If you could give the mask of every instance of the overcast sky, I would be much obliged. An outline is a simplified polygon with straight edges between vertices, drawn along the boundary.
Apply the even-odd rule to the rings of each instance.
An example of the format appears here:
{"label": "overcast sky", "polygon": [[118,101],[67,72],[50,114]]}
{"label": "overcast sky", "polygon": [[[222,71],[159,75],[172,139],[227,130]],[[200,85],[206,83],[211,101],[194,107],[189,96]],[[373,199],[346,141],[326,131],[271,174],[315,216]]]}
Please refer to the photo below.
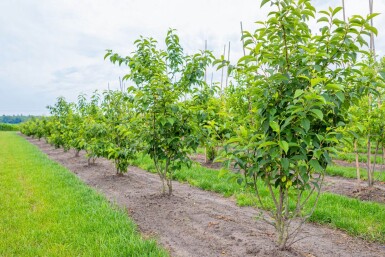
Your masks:
{"label": "overcast sky", "polygon": [[[240,21],[243,21],[244,29],[251,31],[255,30],[254,22],[265,18],[268,8],[259,9],[261,0],[196,0],[192,1],[172,0],[59,0],[0,0],[0,114],[29,114],[36,115],[47,114],[46,106],[54,104],[57,97],[62,96],[71,101],[75,101],[80,93],[90,94],[97,89],[101,90],[109,88],[114,89],[119,87],[118,77],[125,75],[125,70],[103,60],[106,49],[112,49],[124,55],[129,54],[133,49],[132,44],[140,35],[153,37],[162,43],[168,28],[176,28],[183,47],[188,54],[203,48],[207,39],[209,48],[218,57],[222,54],[224,45],[231,41],[231,60],[239,58],[242,50],[240,42]],[[380,15],[374,20],[380,34],[376,39],[377,53],[382,56],[385,54],[385,15]],[[347,15],[357,14],[366,15],[368,11],[368,0],[345,0]],[[314,5],[318,8],[341,5],[341,0],[313,0]],[[385,13],[385,0],[374,0],[374,12]]]}

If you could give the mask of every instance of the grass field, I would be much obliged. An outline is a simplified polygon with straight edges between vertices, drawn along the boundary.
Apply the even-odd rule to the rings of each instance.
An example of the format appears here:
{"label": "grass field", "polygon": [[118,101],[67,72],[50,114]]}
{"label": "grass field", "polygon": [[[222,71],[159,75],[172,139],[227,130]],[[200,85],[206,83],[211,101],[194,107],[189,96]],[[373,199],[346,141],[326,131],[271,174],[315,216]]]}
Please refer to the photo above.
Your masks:
{"label": "grass field", "polygon": [[[385,242],[385,205],[372,202],[364,202],[343,196],[330,193],[322,193],[319,200],[317,207],[310,220],[317,223],[326,224],[331,227],[343,230],[354,236],[357,236],[372,241]],[[187,182],[192,185],[203,189],[219,193],[227,197],[234,196],[239,206],[258,206],[256,198],[250,190],[245,190],[244,186],[235,182],[241,175],[230,172],[221,172],[203,167],[196,163],[191,169],[184,167],[179,171],[175,172],[174,178],[177,180]],[[149,156],[145,155],[136,160],[133,164],[147,170],[154,171],[154,166]],[[272,208],[272,199],[268,197],[268,190],[259,182],[261,188],[260,193],[263,201],[267,208]]]}
{"label": "grass field", "polygon": [[[345,167],[334,165],[333,166],[329,166],[326,170],[326,174],[332,176],[336,176],[354,179],[358,178],[357,177],[356,172],[356,168],[354,167]],[[374,173],[374,177],[375,181],[378,181],[385,182],[385,172],[381,171],[375,171]],[[367,180],[367,170],[361,168],[360,171],[360,178],[363,180]]]}
{"label": "grass field", "polygon": [[[335,159],[342,160],[353,163],[355,162],[355,154],[353,153],[346,153],[342,152],[338,154]],[[375,159],[376,159],[376,163],[378,164],[382,164],[382,155],[380,154],[378,154],[376,158],[374,154],[372,154],[370,159],[373,164]],[[359,162],[363,162],[366,163],[368,159],[366,153],[359,153]]]}
{"label": "grass field", "polygon": [[14,132],[0,132],[0,256],[168,256],[167,252],[159,248],[155,241],[145,240],[137,233],[135,225],[127,216],[125,212],[117,207],[110,204],[106,199],[84,184],[70,172],[58,164],[49,159],[35,147]]}

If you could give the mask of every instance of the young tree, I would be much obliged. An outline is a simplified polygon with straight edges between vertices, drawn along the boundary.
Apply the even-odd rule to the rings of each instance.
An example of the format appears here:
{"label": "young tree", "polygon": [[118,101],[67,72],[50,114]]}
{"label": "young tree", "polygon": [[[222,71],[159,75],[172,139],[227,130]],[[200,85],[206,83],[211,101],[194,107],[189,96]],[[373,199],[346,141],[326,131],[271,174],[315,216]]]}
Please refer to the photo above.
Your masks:
{"label": "young tree", "polygon": [[[261,5],[270,4],[273,8],[265,22],[256,22],[259,26],[253,33],[244,32],[243,36],[248,53],[239,60],[235,69],[238,74],[243,74],[242,78],[247,80],[252,105],[250,111],[256,114],[256,118],[250,124],[240,127],[236,137],[230,139],[227,150],[236,154],[241,151],[249,153],[238,163],[243,165],[248,175],[264,182],[274,203],[269,222],[277,231],[279,248],[284,249],[293,242],[304,220],[309,217],[316,204],[322,183],[325,169],[331,162],[330,154],[336,151],[334,147],[338,144],[342,136],[336,129],[344,124],[348,108],[358,100],[365,89],[357,80],[359,72],[356,66],[358,53],[362,52],[360,47],[367,44],[363,36],[377,31],[368,22],[376,15],[371,15],[366,18],[355,15],[345,22],[336,16],[342,8],[331,8],[317,13],[309,0],[263,0]],[[315,35],[308,26],[310,19],[316,19],[316,15],[320,16],[317,21],[320,26],[319,32]],[[299,226],[294,227],[292,222],[295,217],[300,219]],[[255,192],[259,198],[258,183],[255,183]],[[309,204],[313,204],[313,208],[304,208]],[[312,199],[314,192],[317,197]]]}
{"label": "young tree", "polygon": [[212,59],[211,53],[207,51],[191,55],[184,55],[179,39],[173,30],[169,30],[166,37],[166,50],[157,50],[157,42],[151,38],[141,38],[135,41],[136,51],[129,56],[123,57],[109,50],[104,58],[110,57],[111,62],[120,64],[125,63],[129,68],[129,73],[122,79],[131,80],[137,86],[129,88],[135,98],[135,107],[138,112],[139,118],[143,120],[141,135],[147,146],[146,151],[151,157],[162,182],[162,191],[165,195],[168,187],[168,195],[172,195],[172,180],[173,172],[179,169],[184,165],[190,165],[191,161],[187,155],[197,148],[199,142],[195,132],[196,128],[196,122],[194,122],[194,114],[187,102],[181,101],[193,96],[204,83],[204,75],[205,69]]}
{"label": "young tree", "polygon": [[121,175],[126,172],[129,165],[132,160],[135,159],[137,153],[140,147],[140,140],[138,140],[138,129],[140,125],[135,117],[135,112],[133,106],[133,97],[124,92],[110,90],[105,92],[104,93],[104,98],[101,105],[104,115],[103,123],[106,129],[106,135],[105,156],[107,159],[114,160],[115,167],[118,175]]}
{"label": "young tree", "polygon": [[194,96],[191,103],[193,110],[197,113],[198,131],[200,146],[205,147],[205,163],[212,163],[217,156],[218,152],[218,147],[223,145],[230,135],[232,130],[230,127],[231,119],[226,109],[225,104],[220,97],[215,96],[216,88],[211,88],[207,87]]}
{"label": "young tree", "polygon": [[69,130],[68,128],[70,117],[73,111],[73,105],[65,100],[66,99],[60,96],[54,106],[48,106],[48,108],[52,117],[50,120],[49,125],[51,128],[51,132],[48,138],[48,142],[53,145],[57,148],[63,147],[65,151],[70,150],[70,140],[68,137]]}
{"label": "young tree", "polygon": [[96,91],[91,97],[90,102],[84,102],[83,110],[82,111],[84,118],[84,129],[83,138],[84,148],[86,152],[86,156],[88,157],[88,165],[91,165],[91,159],[94,164],[97,157],[102,157],[107,156],[106,152],[107,138],[107,130],[106,125],[104,121],[104,116],[102,110],[100,106],[100,102],[101,102],[99,93]]}

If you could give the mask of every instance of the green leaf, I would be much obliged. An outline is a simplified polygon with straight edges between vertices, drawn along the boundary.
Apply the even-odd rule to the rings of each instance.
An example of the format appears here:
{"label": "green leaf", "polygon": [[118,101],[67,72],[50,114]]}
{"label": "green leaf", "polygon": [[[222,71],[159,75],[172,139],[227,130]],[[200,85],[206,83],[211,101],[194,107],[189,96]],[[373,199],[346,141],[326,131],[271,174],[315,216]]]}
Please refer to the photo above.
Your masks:
{"label": "green leaf", "polygon": [[379,13],[373,13],[367,16],[367,21],[368,21],[381,14]]}
{"label": "green leaf", "polygon": [[168,119],[167,117],[168,122],[172,125],[174,125],[175,120],[173,118],[169,117]]}
{"label": "green leaf", "polygon": [[333,10],[332,15],[333,16],[334,16],[340,11],[344,8],[340,7],[337,7]]}
{"label": "green leaf", "polygon": [[324,87],[329,90],[340,91],[344,91],[344,89],[343,85],[337,84],[328,84]]}
{"label": "green leaf", "polygon": [[107,50],[107,52],[104,57],[104,60],[109,56],[112,54],[111,50]]}
{"label": "green leaf", "polygon": [[379,72],[382,78],[385,79],[385,70]]}
{"label": "green leaf", "polygon": [[305,130],[307,133],[310,128],[310,121],[306,118],[301,120],[301,124]]}
{"label": "green leaf", "polygon": [[290,163],[288,158],[282,158],[281,161],[281,163],[283,170],[287,170],[289,169],[289,165]]}
{"label": "green leaf", "polygon": [[304,91],[300,89],[298,89],[295,91],[294,98],[298,98],[300,96],[304,93]]}
{"label": "green leaf", "polygon": [[367,29],[371,32],[377,36],[378,35],[378,31],[377,28],[376,28],[372,26],[369,25],[365,28]]}
{"label": "green leaf", "polygon": [[263,148],[267,146],[276,145],[277,143],[273,141],[267,141],[259,145],[259,148]]}
{"label": "green leaf", "polygon": [[315,116],[321,120],[323,120],[323,114],[321,110],[317,109],[312,109],[310,110],[314,115],[315,113]]}
{"label": "green leaf", "polygon": [[316,21],[319,23],[321,22],[325,22],[329,23],[329,19],[326,17],[322,17]]}
{"label": "green leaf", "polygon": [[279,144],[282,150],[284,150],[285,154],[286,152],[286,155],[289,149],[289,145],[286,141],[282,140],[283,141],[279,141]]}
{"label": "green leaf", "polygon": [[316,85],[325,80],[325,78],[314,78],[312,79],[311,80],[311,85],[312,87]]}
{"label": "green leaf", "polygon": [[280,127],[277,122],[273,121],[270,121],[269,126],[270,124],[270,126],[273,130],[274,131],[278,133],[280,133]]}
{"label": "green leaf", "polygon": [[227,169],[223,169],[222,167],[218,173],[218,178],[222,178],[226,176],[228,173],[229,175],[229,171]]}
{"label": "green leaf", "polygon": [[301,13],[303,15],[310,16],[314,18],[315,18],[314,13],[312,11],[308,10],[304,9],[306,10],[302,10]]}
{"label": "green leaf", "polygon": [[270,1],[271,0],[263,0],[261,3],[260,8],[264,6],[266,3]]}
{"label": "green leaf", "polygon": [[336,96],[341,102],[344,102],[345,98],[345,96],[343,92],[338,92],[337,91]]}
{"label": "green leaf", "polygon": [[321,173],[325,171],[324,170],[321,165],[320,165],[318,160],[314,159],[313,159],[309,161],[310,166],[317,172]]}
{"label": "green leaf", "polygon": [[361,124],[356,124],[357,128],[359,129],[361,133],[365,130],[365,127]]}

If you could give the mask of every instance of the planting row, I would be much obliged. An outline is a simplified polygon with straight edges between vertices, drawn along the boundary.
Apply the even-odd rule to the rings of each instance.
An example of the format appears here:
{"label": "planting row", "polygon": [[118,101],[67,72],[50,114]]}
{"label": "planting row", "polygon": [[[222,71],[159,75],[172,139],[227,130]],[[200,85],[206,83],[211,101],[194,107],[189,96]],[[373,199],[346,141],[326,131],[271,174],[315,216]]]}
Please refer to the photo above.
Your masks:
{"label": "planting row", "polygon": [[[266,205],[259,194],[262,183],[267,189],[272,206],[268,222],[277,229],[279,248],[284,249],[293,241],[302,224],[313,212],[319,196],[325,170],[332,161],[331,155],[337,153],[336,147],[343,142],[356,142],[361,130],[369,134],[369,143],[375,135],[379,142],[383,139],[382,126],[381,87],[385,74],[382,70],[384,62],[377,63],[372,52],[364,50],[368,44],[365,37],[376,34],[377,30],[368,23],[376,14],[363,17],[356,15],[345,21],[338,18],[340,7],[317,12],[308,0],[295,0],[275,1],[263,0],[262,7],[268,2],[273,9],[265,22],[257,22],[258,28],[253,32],[244,31],[242,37],[245,55],[232,65],[222,57],[215,59],[209,50],[190,55],[185,54],[174,30],[169,30],[165,39],[166,49],[159,49],[154,39],[141,37],[135,43],[135,50],[125,58],[109,49],[105,56],[113,63],[128,66],[128,74],[122,78],[133,84],[127,90],[96,93],[88,100],[82,94],[76,103],[70,103],[61,98],[50,109],[51,117],[32,121],[22,126],[22,132],[39,138],[44,137],[53,145],[67,149],[85,150],[91,161],[98,157],[105,157],[114,161],[118,174],[126,171],[129,164],[142,152],[149,155],[162,182],[162,193],[171,195],[173,174],[185,165],[190,166],[189,154],[195,152],[199,145],[205,147],[209,159],[215,159],[217,146],[223,146],[223,150],[216,158],[229,164],[233,163],[243,174],[238,181],[252,188],[261,206]],[[212,64],[220,69],[227,65],[231,85],[223,90],[205,82],[205,69]],[[362,105],[366,102],[362,99],[368,99],[368,112],[363,114],[369,121],[366,130],[356,122],[361,116]],[[308,25],[314,18],[319,26],[319,32],[315,35]],[[293,228],[292,219],[298,219],[298,227]],[[368,173],[368,180],[372,181],[372,173]]]}

